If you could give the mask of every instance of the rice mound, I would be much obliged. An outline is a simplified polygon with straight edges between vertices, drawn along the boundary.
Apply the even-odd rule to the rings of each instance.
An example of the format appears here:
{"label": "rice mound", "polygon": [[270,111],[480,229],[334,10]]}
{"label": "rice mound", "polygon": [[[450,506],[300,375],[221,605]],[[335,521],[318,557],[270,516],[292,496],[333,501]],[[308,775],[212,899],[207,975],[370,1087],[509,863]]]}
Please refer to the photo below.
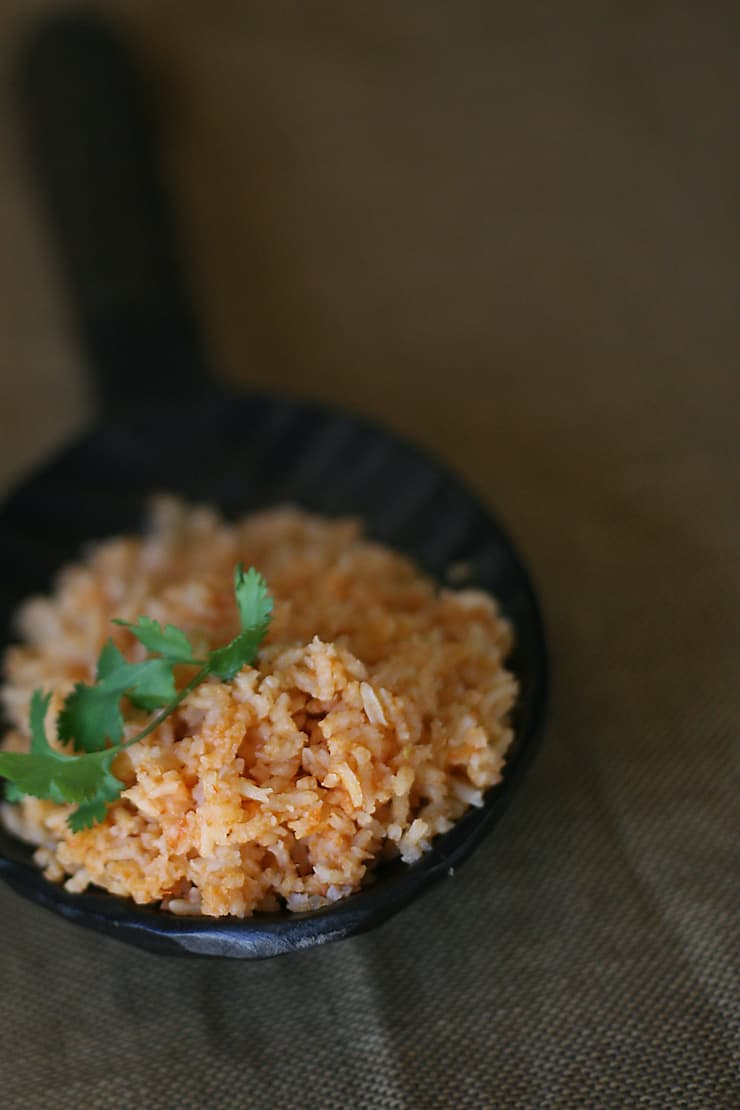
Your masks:
{"label": "rice mound", "polygon": [[[491,597],[479,591],[441,589],[404,557],[363,537],[357,521],[329,520],[291,508],[272,509],[227,525],[214,510],[161,498],[154,507],[152,530],[142,538],[115,538],[98,545],[83,562],[62,569],[54,597],[31,599],[19,612],[21,643],[6,652],[3,700],[12,729],[3,740],[6,750],[28,751],[28,708],[34,687],[55,691],[47,723],[49,734],[64,697],[76,681],[93,681],[98,653],[110,635],[130,660],[147,654],[128,631],[110,623],[113,617],[133,621],[140,613],[183,628],[200,652],[227,642],[239,629],[231,577],[237,560],[261,570],[276,601],[273,623],[254,667],[245,667],[230,684],[208,679],[154,733],[117,757],[112,770],[127,788],[101,824],[73,835],[65,821],[72,807],[26,797],[17,805],[3,805],[3,821],[17,835],[37,846],[34,858],[47,877],[78,893],[90,884],[180,914],[249,916],[256,911],[314,909],[356,892],[380,859],[396,855],[412,863],[499,779],[512,732],[506,720],[516,697],[516,681],[502,664],[511,645],[511,630]],[[133,736],[144,718],[135,710],[126,733]]]}

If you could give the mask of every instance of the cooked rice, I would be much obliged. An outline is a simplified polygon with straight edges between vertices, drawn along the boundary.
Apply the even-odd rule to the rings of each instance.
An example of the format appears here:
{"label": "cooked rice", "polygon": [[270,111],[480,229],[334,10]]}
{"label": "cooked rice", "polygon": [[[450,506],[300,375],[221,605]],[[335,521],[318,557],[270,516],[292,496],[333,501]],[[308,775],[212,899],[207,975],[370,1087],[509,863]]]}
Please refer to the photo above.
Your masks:
{"label": "cooked rice", "polygon": [[[3,742],[7,750],[28,750],[28,707],[34,687],[55,691],[47,724],[50,733],[64,697],[76,681],[94,681],[97,655],[109,635],[130,660],[147,654],[126,630],[109,623],[115,617],[133,621],[141,613],[183,627],[200,653],[226,642],[239,630],[231,577],[237,560],[262,571],[275,598],[274,620],[255,667],[245,667],[230,684],[208,679],[152,735],[118,756],[112,769],[127,787],[101,824],[73,835],[65,822],[71,807],[30,798],[2,807],[5,824],[36,847],[35,859],[48,878],[77,893],[91,885],[181,914],[250,916],[254,911],[314,909],[357,891],[380,858],[396,855],[412,863],[498,780],[512,733],[506,719],[516,697],[515,678],[502,666],[512,637],[492,598],[476,590],[441,590],[402,556],[363,537],[356,521],[331,521],[290,508],[267,511],[228,525],[210,508],[190,508],[170,498],[155,505],[152,531],[144,538],[116,538],[98,545],[83,562],[62,570],[54,597],[32,599],[20,610],[19,627],[24,643],[6,652],[3,698],[12,729]],[[143,720],[138,713],[126,728],[132,736]]]}

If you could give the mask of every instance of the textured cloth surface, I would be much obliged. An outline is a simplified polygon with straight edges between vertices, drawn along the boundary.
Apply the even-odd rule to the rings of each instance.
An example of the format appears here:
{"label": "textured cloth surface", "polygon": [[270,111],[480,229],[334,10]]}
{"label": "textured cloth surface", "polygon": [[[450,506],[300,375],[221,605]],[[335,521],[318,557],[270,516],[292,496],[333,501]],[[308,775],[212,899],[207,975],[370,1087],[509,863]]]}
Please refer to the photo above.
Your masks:
{"label": "textured cloth surface", "polygon": [[[0,889],[3,1020],[0,1103],[9,1107],[593,1107],[730,1107],[739,1105],[737,986],[738,406],[734,305],[733,5],[519,4],[507,15],[488,3],[262,5],[128,2],[103,6],[124,19],[159,80],[168,108],[168,162],[215,359],[231,379],[329,398],[384,420],[429,447],[467,476],[510,527],[540,584],[555,669],[553,699],[542,751],[503,822],[459,874],[376,932],[352,941],[257,965],[156,958],[84,932]],[[3,99],[0,120],[0,308],[4,345],[0,392],[0,480],[6,488],[90,414],[83,370],[58,276],[14,136],[9,75],[25,29],[53,4],[4,0],[0,17]]]}

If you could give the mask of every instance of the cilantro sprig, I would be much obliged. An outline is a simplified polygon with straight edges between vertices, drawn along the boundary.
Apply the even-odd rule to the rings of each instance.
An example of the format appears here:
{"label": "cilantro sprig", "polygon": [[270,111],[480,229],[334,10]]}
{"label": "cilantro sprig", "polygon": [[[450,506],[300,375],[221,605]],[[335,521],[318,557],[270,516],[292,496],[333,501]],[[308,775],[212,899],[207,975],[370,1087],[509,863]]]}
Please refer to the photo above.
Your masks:
{"label": "cilantro sprig", "polygon": [[[7,779],[6,799],[17,802],[24,794],[65,804],[77,805],[68,818],[69,827],[76,832],[104,820],[108,804],[119,797],[125,786],[110,770],[115,757],[153,732],[199,684],[212,675],[224,681],[231,681],[243,666],[253,664],[270,623],[274,603],[264,579],[253,567],[245,573],[240,563],[234,572],[234,590],[242,630],[228,645],[210,651],[205,658],[196,658],[191,644],[184,632],[171,624],[164,627],[150,617],[140,616],[136,622],[118,621],[153,655],[141,662],[128,662],[110,639],[99,654],[95,684],[77,683],[64,702],[55,726],[59,740],[79,755],[54,749],[47,740],[45,724],[52,695],[38,689],[33,692],[30,709],[30,749],[29,753],[0,752],[0,777]],[[125,696],[135,707],[155,713],[145,727],[124,742],[124,718],[120,700]],[[184,664],[199,668],[183,688],[177,691],[173,668]]]}

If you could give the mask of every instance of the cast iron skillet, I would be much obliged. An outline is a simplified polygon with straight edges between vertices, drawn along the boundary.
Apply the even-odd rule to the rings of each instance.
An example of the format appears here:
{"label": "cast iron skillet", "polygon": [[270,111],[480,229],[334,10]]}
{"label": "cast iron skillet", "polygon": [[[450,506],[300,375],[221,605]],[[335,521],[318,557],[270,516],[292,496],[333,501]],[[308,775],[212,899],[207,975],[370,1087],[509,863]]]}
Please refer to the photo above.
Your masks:
{"label": "cast iron skillet", "polygon": [[151,123],[136,65],[113,30],[92,17],[74,15],[46,24],[25,53],[20,76],[25,130],[75,302],[80,330],[97,391],[99,419],[95,427],[35,473],[7,499],[0,515],[0,646],[12,639],[11,611],[30,593],[49,590],[54,572],[93,539],[140,528],[152,491],[174,491],[190,499],[214,501],[229,515],[288,501],[325,514],[361,514],[371,535],[408,553],[441,581],[453,563],[469,563],[470,583],[495,593],[516,627],[516,649],[510,662],[522,686],[514,720],[516,737],[501,784],[487,793],[483,808],[470,812],[415,865],[383,864],[374,884],[333,907],[303,914],[275,913],[244,920],[176,917],[103,892],[71,894],[45,880],[31,863],[31,850],[0,830],[0,875],[15,891],[70,920],[156,952],[252,958],[268,957],[346,937],[378,925],[461,864],[501,814],[532,753],[543,716],[547,681],[546,651],[537,600],[519,556],[498,523],[456,478],[433,460],[376,426],[310,402],[231,392],[210,380],[201,338],[186,295],[166,198],[157,171]]}

